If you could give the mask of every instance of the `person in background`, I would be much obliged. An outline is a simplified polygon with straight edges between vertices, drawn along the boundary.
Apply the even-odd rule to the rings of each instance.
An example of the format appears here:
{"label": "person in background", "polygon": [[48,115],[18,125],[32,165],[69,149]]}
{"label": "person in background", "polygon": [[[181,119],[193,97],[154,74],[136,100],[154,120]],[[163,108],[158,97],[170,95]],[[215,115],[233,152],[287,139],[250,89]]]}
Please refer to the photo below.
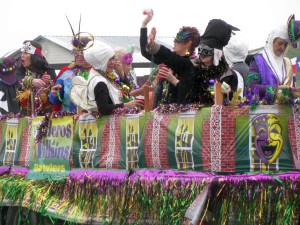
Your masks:
{"label": "person in background", "polygon": [[126,50],[123,48],[119,47],[115,49],[115,54],[116,58],[115,69],[116,72],[120,77],[123,81],[126,77],[128,79],[130,90],[129,94],[131,95],[129,96],[135,96],[144,95],[144,87],[147,86],[151,89],[150,87],[150,83],[148,80],[141,88],[137,85],[136,76],[132,67],[133,56],[132,58],[132,56],[134,51],[134,47],[132,46],[128,46]]}
{"label": "person in background", "polygon": [[270,31],[265,47],[261,52],[254,56],[254,60],[251,62],[247,82],[247,87],[252,90],[256,89],[259,91],[260,99],[263,99],[267,93],[273,94],[279,89],[289,88],[293,87],[293,74],[292,69],[291,62],[288,58],[284,57],[285,52],[287,48],[289,41],[288,29],[287,25],[280,25]]}
{"label": "person in background", "polygon": [[[147,27],[148,23],[152,20],[153,14],[153,10],[148,10],[150,11],[144,12],[146,16],[142,23],[142,26],[140,32],[140,41],[141,53],[144,57],[150,61],[152,61],[156,64],[166,64],[159,67],[159,71],[157,88],[154,103],[154,108],[162,104],[167,104],[174,103],[183,104],[187,103],[189,98],[188,93],[190,88],[189,83],[192,83],[190,71],[184,71],[185,75],[180,74],[180,72],[183,72],[179,66],[174,63],[171,67],[168,61],[170,60],[166,60],[162,57],[158,57],[158,55],[153,55],[152,52],[148,52],[146,48],[147,46]],[[192,62],[195,58],[195,49],[198,45],[200,40],[200,34],[197,28],[193,27],[185,26],[179,30],[174,40],[173,54],[184,58],[185,63],[192,67]],[[183,79],[184,81],[180,83],[180,79]]]}
{"label": "person in background", "polygon": [[241,35],[237,34],[231,37],[228,44],[223,48],[224,54],[226,61],[231,69],[232,69],[236,72],[238,79],[238,88],[242,89],[241,95],[242,94],[243,94],[249,70],[249,66],[245,63],[245,60],[248,54],[249,45]]}
{"label": "person in background", "polygon": [[55,79],[56,75],[55,71],[48,63],[42,52],[42,46],[37,42],[33,40],[27,40],[23,42],[23,46],[21,49],[22,54],[21,59],[22,64],[17,70],[15,76],[17,80],[21,82],[21,90],[17,93],[17,98],[21,103],[21,112],[28,116],[45,115],[45,113],[52,111],[52,106],[48,99],[48,95],[50,91],[53,84],[53,80]]}
{"label": "person in background", "polygon": [[[248,66],[249,67],[253,59],[254,55],[253,54],[249,54],[249,56],[248,54],[245,60],[245,62]],[[245,87],[246,85],[247,79],[245,81]],[[246,77],[247,78],[248,77],[248,73]]]}
{"label": "person in background", "polygon": [[[98,111],[102,115],[109,115],[113,114],[114,110],[118,108],[124,108],[143,107],[143,102],[138,100],[132,100],[129,95],[128,89],[130,88],[123,84],[122,84],[119,78],[114,72],[116,60],[113,49],[108,45],[99,41],[94,41],[92,46],[89,42],[88,44],[90,47],[84,51],[84,57],[87,62],[92,65],[87,82],[87,104],[91,106],[89,111]],[[72,87],[71,92],[77,90]],[[73,79],[73,86],[74,82],[75,77]],[[82,93],[77,93],[78,96]],[[70,93],[72,96],[74,95]]]}
{"label": "person in background", "polygon": [[81,46],[77,46],[77,48],[72,50],[76,61],[71,62],[71,64],[61,69],[61,70],[56,79],[55,85],[51,89],[51,93],[50,91],[49,98],[50,102],[54,105],[53,108],[53,112],[65,111],[76,112],[78,108],[70,101],[69,92],[72,85],[72,81],[73,77],[78,76],[82,76],[87,80],[89,76],[89,72],[92,66],[85,60],[82,50],[77,50],[86,46],[86,45],[91,39],[87,37],[81,37],[79,42]]}
{"label": "person in background", "polygon": [[20,107],[19,103],[16,99],[16,94],[19,87],[19,84],[16,79],[14,75],[16,71],[17,65],[17,63],[15,59],[11,57],[3,57],[5,58],[0,58],[0,115],[4,115],[10,113],[16,114],[20,112]]}

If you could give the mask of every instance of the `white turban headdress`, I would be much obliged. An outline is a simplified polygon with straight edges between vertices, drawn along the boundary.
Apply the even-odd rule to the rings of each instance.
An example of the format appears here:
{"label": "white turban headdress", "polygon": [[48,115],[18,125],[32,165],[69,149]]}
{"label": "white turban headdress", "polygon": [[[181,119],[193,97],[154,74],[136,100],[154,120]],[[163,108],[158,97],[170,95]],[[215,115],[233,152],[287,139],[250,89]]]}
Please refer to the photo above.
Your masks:
{"label": "white turban headdress", "polygon": [[[108,45],[100,41],[94,41],[93,46],[89,48],[84,51],[84,57],[87,62],[92,65],[95,69],[100,70],[105,72],[107,68],[108,60],[114,56],[114,52],[112,48]],[[90,42],[86,45],[88,46],[93,43],[91,42]]]}

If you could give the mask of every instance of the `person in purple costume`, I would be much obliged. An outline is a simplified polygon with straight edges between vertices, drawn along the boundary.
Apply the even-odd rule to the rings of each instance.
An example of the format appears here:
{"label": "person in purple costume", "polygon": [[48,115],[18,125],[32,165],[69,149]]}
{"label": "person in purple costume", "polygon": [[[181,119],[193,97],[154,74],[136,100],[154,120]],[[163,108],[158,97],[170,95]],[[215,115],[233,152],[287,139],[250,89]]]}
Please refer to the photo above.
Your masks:
{"label": "person in purple costume", "polygon": [[293,75],[291,63],[290,59],[284,57],[289,41],[288,29],[288,25],[281,25],[271,31],[268,37],[266,44],[264,48],[261,52],[254,56],[254,58],[250,65],[249,72],[247,79],[247,88],[253,90],[257,87],[261,100],[265,97],[267,93],[274,93],[278,90],[286,88],[292,88],[294,83],[293,80]]}

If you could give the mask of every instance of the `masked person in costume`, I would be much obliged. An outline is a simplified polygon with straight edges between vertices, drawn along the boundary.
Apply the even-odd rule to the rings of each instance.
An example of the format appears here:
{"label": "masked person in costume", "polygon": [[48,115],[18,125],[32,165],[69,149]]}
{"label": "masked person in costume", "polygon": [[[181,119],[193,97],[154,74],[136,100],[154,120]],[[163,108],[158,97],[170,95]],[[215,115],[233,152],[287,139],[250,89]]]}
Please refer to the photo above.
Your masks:
{"label": "masked person in costume", "polygon": [[[223,52],[223,47],[227,45],[233,33],[232,31],[238,31],[239,29],[235,27],[220,19],[211,19],[208,24],[203,35],[201,36],[200,45],[198,49],[199,59],[199,71],[196,77],[196,84],[202,81],[203,77],[212,77],[210,76],[218,77],[218,81],[222,83],[222,90],[224,97],[225,104],[228,104],[232,98],[235,91],[237,91],[238,85],[238,76],[236,72],[229,68],[228,64],[225,59]],[[240,77],[241,81],[241,88],[243,88],[243,84],[242,77]],[[194,89],[197,90],[197,88]]]}
{"label": "masked person in costume", "polygon": [[83,76],[87,81],[89,74],[89,70],[91,69],[91,65],[85,60],[83,53],[81,49],[85,47],[87,43],[92,40],[88,37],[80,37],[80,41],[78,42],[78,46],[72,50],[76,61],[71,62],[71,64],[61,69],[61,70],[56,79],[55,84],[51,89],[49,96],[50,101],[53,105],[53,112],[64,111],[76,112],[78,110],[71,100],[70,102],[69,92],[72,85],[72,81],[73,77],[78,76]]}
{"label": "masked person in costume", "polygon": [[[142,107],[144,102],[137,100],[133,100],[129,95],[129,87],[125,84],[122,83],[120,78],[113,72],[115,68],[115,60],[116,60],[113,49],[108,45],[99,41],[94,41],[92,47],[89,42],[87,46],[91,46],[84,51],[84,55],[85,59],[88,63],[92,65],[87,83],[87,90],[84,96],[79,96],[84,94],[76,91],[77,89],[72,87],[70,92],[71,96],[75,96],[73,101],[75,104],[77,96],[86,102],[86,106],[88,111],[98,111],[102,115],[109,115],[113,114],[114,110],[118,108],[125,108]],[[73,78],[73,86],[75,86],[78,76]]]}
{"label": "masked person in costume", "polygon": [[288,20],[287,25],[280,25],[270,31],[265,47],[259,54],[254,56],[254,60],[251,62],[247,82],[247,86],[252,90],[256,89],[259,91],[260,99],[263,99],[267,94],[274,95],[278,89],[284,89],[293,87],[293,76],[292,67],[290,59],[284,57],[289,41],[295,49],[297,46],[297,40],[300,36],[300,21],[296,21],[293,14]]}
{"label": "masked person in costume", "polygon": [[24,114],[28,116],[35,115],[43,115],[48,112],[52,112],[52,106],[48,99],[48,95],[51,89],[54,80],[56,76],[55,70],[51,68],[44,56],[42,52],[42,46],[38,42],[31,40],[27,40],[29,41],[24,41],[23,46],[21,49],[22,53],[21,58],[22,65],[17,69],[15,77],[21,82],[21,90],[17,93],[17,98],[21,103],[21,110]]}
{"label": "masked person in costume", "polygon": [[4,115],[10,113],[16,114],[19,113],[20,109],[19,103],[16,99],[16,94],[19,87],[19,84],[16,79],[14,75],[16,71],[17,65],[17,63],[15,59],[11,57],[6,57],[4,58],[0,58],[0,115]]}
{"label": "masked person in costume", "polygon": [[147,81],[141,88],[137,84],[137,80],[136,76],[132,67],[133,55],[134,50],[134,46],[130,45],[126,49],[119,47],[114,50],[115,52],[116,60],[117,58],[115,65],[115,71],[123,81],[126,77],[126,79],[128,79],[130,90],[130,96],[135,96],[144,95],[144,87],[147,86],[151,89],[149,86],[151,82]]}
{"label": "masked person in costume", "polygon": [[213,104],[213,98],[209,90],[210,83],[208,82],[212,79],[216,79],[220,80],[223,76],[227,76],[226,72],[228,71],[228,65],[222,55],[222,49],[228,42],[231,36],[231,32],[236,29],[222,20],[211,20],[206,29],[204,35],[201,36],[200,41],[199,58],[192,59],[185,57],[183,57],[171,51],[162,45],[155,43],[156,29],[152,28],[151,32],[148,37],[148,52],[154,56],[154,61],[165,64],[175,72],[180,78],[178,89],[178,104],[198,103],[209,106]]}
{"label": "masked person in costume", "polygon": [[[162,104],[168,104],[173,103],[184,104],[188,103],[189,96],[187,84],[192,82],[189,69],[193,67],[193,62],[195,58],[194,52],[200,41],[200,35],[198,30],[194,27],[185,26],[180,29],[174,40],[173,52],[169,51],[165,46],[161,46],[167,53],[167,58],[165,58],[166,55],[154,54],[157,52],[151,51],[147,51],[147,25],[152,19],[154,11],[150,10],[145,12],[146,16],[142,23],[142,26],[140,32],[140,42],[141,52],[144,57],[158,65],[159,64],[166,64],[160,66],[157,77],[157,87],[154,102],[154,108]],[[181,83],[178,80],[183,79]],[[176,63],[180,61],[180,65]]]}

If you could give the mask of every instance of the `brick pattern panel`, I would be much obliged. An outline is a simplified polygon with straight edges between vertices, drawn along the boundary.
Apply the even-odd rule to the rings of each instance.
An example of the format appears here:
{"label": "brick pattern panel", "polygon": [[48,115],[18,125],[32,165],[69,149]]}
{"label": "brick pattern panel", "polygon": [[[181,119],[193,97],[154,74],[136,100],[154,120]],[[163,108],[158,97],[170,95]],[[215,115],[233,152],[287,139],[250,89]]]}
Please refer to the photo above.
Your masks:
{"label": "brick pattern panel", "polygon": [[250,114],[249,113],[249,107],[245,107],[241,108],[237,107],[223,107],[222,114],[222,142],[221,146],[222,158],[221,165],[222,171],[231,172],[237,171],[236,170],[236,163],[235,161],[236,157],[235,153],[236,151],[235,140],[236,132],[235,134],[236,120],[236,116],[241,116]]}
{"label": "brick pattern panel", "polygon": [[[162,168],[163,169],[171,168],[170,167],[168,160],[167,151],[166,145],[167,147],[167,135],[168,127],[170,120],[170,115],[164,115],[164,117],[161,122],[160,137],[160,138],[162,141],[161,145],[160,143],[160,149],[163,151],[160,151],[160,160]],[[163,147],[164,145],[164,149]]]}
{"label": "brick pattern panel", "polygon": [[[232,172],[236,171],[235,160],[235,130],[235,126],[236,116],[241,116],[249,114],[249,107],[245,107],[241,108],[237,107],[222,107],[222,113],[221,117],[222,121],[222,125],[221,141],[222,139],[221,148],[221,171]],[[203,122],[202,151],[202,157],[203,169],[209,171],[211,170],[211,166],[210,135],[210,118],[208,118]]]}
{"label": "brick pattern panel", "polygon": [[102,135],[101,152],[100,159],[100,164],[99,162],[100,168],[106,168],[107,166],[106,167],[107,158],[109,154],[109,151],[112,150],[114,151],[114,157],[112,165],[112,168],[114,168],[118,169],[119,167],[119,161],[121,156],[120,151],[120,141],[121,143],[120,136],[120,117],[115,116],[115,131],[114,129],[115,142],[114,149],[109,149],[110,135],[110,124],[108,120],[104,126],[104,127]]}
{"label": "brick pattern panel", "polygon": [[211,171],[211,162],[210,145],[210,118],[208,118],[203,122],[202,135],[202,156],[203,170]]}
{"label": "brick pattern panel", "polygon": [[[168,115],[164,115],[163,119],[161,120],[159,134],[159,158],[160,164],[162,169],[170,168],[170,166],[168,162],[167,150],[166,146],[167,142],[167,131],[168,125],[170,121],[170,117]],[[152,168],[154,167],[153,163],[152,150],[152,142],[153,122],[153,118],[150,118],[145,127],[145,132],[144,149],[145,159],[147,166],[147,167]]]}
{"label": "brick pattern panel", "polygon": [[235,163],[235,117],[235,110],[226,109],[222,111],[222,128],[221,137],[222,141],[221,148],[221,167],[222,171],[231,172],[235,171],[236,170]]}
{"label": "brick pattern panel", "polygon": [[21,141],[22,141],[21,145],[21,149],[19,161],[20,161],[20,166],[27,167],[25,166],[29,166],[29,161],[28,163],[29,158],[28,157],[30,153],[30,146],[29,141],[30,143],[31,129],[31,124],[28,123],[27,127],[23,131],[21,137]]}
{"label": "brick pattern panel", "polygon": [[145,159],[147,167],[153,167],[152,158],[152,139],[153,123],[153,118],[150,118],[145,127],[144,138],[144,149]]}

